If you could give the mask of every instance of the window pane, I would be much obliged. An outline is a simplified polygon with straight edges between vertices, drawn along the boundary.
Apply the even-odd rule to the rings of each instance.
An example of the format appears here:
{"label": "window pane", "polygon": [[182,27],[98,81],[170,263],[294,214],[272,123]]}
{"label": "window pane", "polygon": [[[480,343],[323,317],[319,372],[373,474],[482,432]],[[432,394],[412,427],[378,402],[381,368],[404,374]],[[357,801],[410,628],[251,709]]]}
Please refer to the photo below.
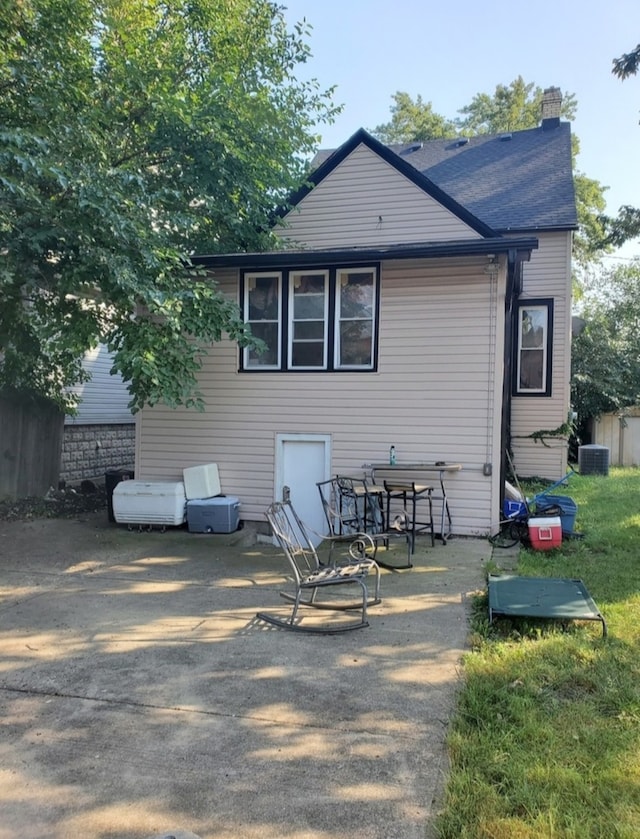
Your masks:
{"label": "window pane", "polygon": [[248,321],[265,320],[277,320],[278,316],[278,276],[271,277],[258,277],[248,281],[249,288],[248,293]]}
{"label": "window pane", "polygon": [[266,350],[262,353],[248,349],[244,349],[244,367],[249,368],[276,368],[280,366],[280,349],[279,345],[281,306],[281,277],[280,273],[268,274],[247,274],[244,278],[244,314],[254,336],[266,343]]}
{"label": "window pane", "polygon": [[372,318],[374,309],[374,300],[373,273],[359,273],[341,273],[340,318]]}
{"label": "window pane", "polygon": [[325,368],[327,363],[327,349],[326,344],[329,279],[327,271],[311,273],[292,272],[290,276],[290,293],[291,297],[290,310],[291,321],[290,326],[291,342],[289,368]]}
{"label": "window pane", "polygon": [[528,390],[542,390],[544,387],[544,350],[522,350],[520,360],[520,366],[519,389]]}
{"label": "window pane", "polygon": [[341,364],[347,366],[370,366],[372,362],[372,323],[368,321],[348,321],[340,323],[340,356]]}
{"label": "window pane", "polygon": [[266,323],[259,322],[251,324],[252,332],[254,336],[262,340],[267,345],[267,349],[260,355],[254,350],[249,350],[247,354],[247,366],[274,366],[278,365],[278,323]]}
{"label": "window pane", "polygon": [[292,345],[292,367],[324,367],[324,342],[294,342]]}
{"label": "window pane", "polygon": [[522,338],[521,343],[522,347],[541,349],[544,347],[546,324],[546,310],[529,308],[531,309],[523,309],[521,313],[521,334]]}
{"label": "window pane", "polygon": [[323,319],[325,308],[325,299],[324,294],[319,295],[315,294],[302,294],[295,293],[294,298],[294,319]]}
{"label": "window pane", "polygon": [[324,294],[326,277],[324,273],[316,274],[293,274],[294,294],[305,294],[309,293]]}
{"label": "window pane", "polygon": [[322,340],[324,337],[324,321],[299,321],[294,323],[294,340],[307,340],[311,339]]}

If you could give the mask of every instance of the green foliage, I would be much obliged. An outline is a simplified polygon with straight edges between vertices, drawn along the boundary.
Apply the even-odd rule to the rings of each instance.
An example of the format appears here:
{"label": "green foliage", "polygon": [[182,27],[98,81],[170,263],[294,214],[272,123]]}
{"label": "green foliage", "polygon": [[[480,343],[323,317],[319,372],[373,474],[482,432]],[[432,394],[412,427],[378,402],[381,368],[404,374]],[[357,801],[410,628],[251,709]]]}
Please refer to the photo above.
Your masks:
{"label": "green foliage", "polygon": [[[460,133],[467,135],[490,134],[523,130],[539,126],[543,94],[543,89],[533,83],[525,83],[523,77],[519,76],[508,85],[497,85],[493,94],[479,93],[474,96],[470,104],[460,109],[459,113],[463,115],[457,122]],[[561,116],[569,122],[575,118],[577,106],[575,94],[563,93],[562,97]]]}
{"label": "green foliage", "polygon": [[[573,243],[573,256],[577,264],[583,271],[606,251],[610,250],[613,243],[607,240],[603,213],[606,206],[604,194],[607,188],[597,181],[574,169],[574,184],[579,230],[574,236]],[[574,167],[576,157],[574,152]]]}
{"label": "green foliage", "polygon": [[571,415],[571,413],[565,422],[553,429],[540,429],[533,432],[527,436],[537,442],[542,443],[545,447],[549,447],[549,443],[547,443],[547,439],[565,439],[572,435],[575,430]]}
{"label": "green foliage", "polygon": [[604,244],[618,247],[630,240],[640,236],[640,209],[627,205],[623,205],[619,210],[618,216],[614,218],[604,215],[600,217],[600,222],[602,227],[604,238]]}
{"label": "green foliage", "polygon": [[257,250],[275,246],[269,223],[270,212],[303,178],[303,157],[315,147],[314,124],[332,119],[331,91],[320,93],[315,82],[298,82],[293,73],[309,56],[302,24],[288,32],[280,8],[267,0],[127,0],[26,0],[0,9],[0,337],[0,387],[36,390],[70,409],[65,387],[80,380],[82,353],[103,339],[116,351],[115,366],[130,382],[133,409],[162,400],[170,405],[199,404],[195,380],[201,354],[225,333],[242,344],[257,344],[241,321],[239,310],[189,265],[190,253]]}
{"label": "green foliage", "polygon": [[572,404],[578,415],[580,428],[583,432],[586,421],[606,412],[619,411],[640,402],[640,261],[629,264],[594,276],[583,289],[580,314],[586,325],[580,334],[574,337],[572,345]]}
{"label": "green foliage", "polygon": [[[640,210],[625,204],[619,209],[617,217],[602,215],[600,221],[603,231],[603,242],[605,246],[620,246],[630,240],[640,236]],[[640,44],[629,53],[613,60],[612,73],[622,80],[638,73],[640,66]]]}
{"label": "green foliage", "polygon": [[631,52],[613,60],[613,64],[612,73],[621,79],[625,79],[632,75],[637,74],[640,67],[640,44]]}
{"label": "green foliage", "polygon": [[395,103],[391,106],[392,120],[388,123],[379,125],[371,132],[384,144],[403,143],[418,141],[422,142],[434,139],[439,139],[456,136],[456,126],[454,122],[450,121],[433,111],[432,102],[424,102],[419,94],[414,102],[409,93],[398,91],[392,97]]}
{"label": "green foliage", "polygon": [[[432,102],[424,102],[419,94],[414,102],[409,93],[397,91],[392,98],[394,103],[391,107],[392,120],[375,128],[372,133],[385,143],[420,141],[452,137],[459,135],[471,136],[529,129],[539,126],[543,93],[543,89],[532,83],[526,83],[520,75],[508,85],[497,85],[493,94],[479,93],[474,96],[470,104],[460,109],[458,113],[463,116],[451,120],[433,111]],[[561,116],[567,120],[573,120],[576,114],[577,102],[575,95],[565,92],[562,97]]]}

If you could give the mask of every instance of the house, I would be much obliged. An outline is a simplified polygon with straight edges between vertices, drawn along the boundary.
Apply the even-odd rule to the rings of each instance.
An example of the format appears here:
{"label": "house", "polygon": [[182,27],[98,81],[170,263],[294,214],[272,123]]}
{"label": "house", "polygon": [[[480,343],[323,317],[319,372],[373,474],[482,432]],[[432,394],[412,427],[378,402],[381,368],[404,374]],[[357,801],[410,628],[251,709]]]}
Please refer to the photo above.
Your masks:
{"label": "house", "polygon": [[558,88],[546,90],[540,127],[504,134],[385,147],[362,129],[335,151],[319,153],[310,180],[293,199],[293,208],[281,218],[282,251],[196,257],[225,292],[238,300],[252,329],[268,346],[261,356],[225,341],[210,348],[199,379],[206,406],[205,413],[156,407],[143,410],[137,419],[136,476],[153,480],[179,479],[184,466],[217,462],[224,492],[240,497],[243,520],[261,522],[265,508],[288,485],[296,506],[313,529],[323,527],[314,483],[334,473],[362,475],[364,463],[387,461],[393,444],[399,462],[447,461],[463,465],[447,482],[456,534],[483,535],[497,528],[504,483],[505,449],[512,448],[518,473],[556,479],[566,471],[567,440],[553,438],[541,444],[535,433],[564,425],[569,408],[571,297],[571,237],[577,225],[572,169],[570,125],[560,121]]}
{"label": "house", "polygon": [[133,415],[128,405],[131,398],[126,385],[119,374],[112,374],[113,357],[104,344],[99,344],[84,355],[83,368],[91,375],[90,379],[69,389],[79,400],[77,414],[65,417],[60,466],[60,479],[68,483],[74,483],[103,476],[109,469],[133,468],[135,452],[135,424]]}

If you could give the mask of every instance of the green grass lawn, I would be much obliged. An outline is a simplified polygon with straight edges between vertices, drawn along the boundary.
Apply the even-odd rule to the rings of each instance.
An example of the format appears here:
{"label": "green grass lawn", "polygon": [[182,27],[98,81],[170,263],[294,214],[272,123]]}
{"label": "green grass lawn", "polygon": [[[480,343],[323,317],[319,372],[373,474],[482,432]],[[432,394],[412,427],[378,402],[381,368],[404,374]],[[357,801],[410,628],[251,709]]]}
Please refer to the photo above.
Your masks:
{"label": "green grass lawn", "polygon": [[[565,540],[560,548],[547,552],[522,549],[516,572],[520,575],[581,578],[607,621],[608,637],[603,639],[601,624],[588,622],[563,626],[553,622],[497,620],[489,627],[486,597],[479,597],[475,605],[471,653],[465,657],[463,686],[449,736],[451,769],[438,827],[440,839],[637,839],[640,835],[640,469],[611,469],[609,476],[575,476],[556,493],[571,496],[579,506],[575,527],[585,538]],[[502,571],[500,550],[495,549],[492,572]]]}

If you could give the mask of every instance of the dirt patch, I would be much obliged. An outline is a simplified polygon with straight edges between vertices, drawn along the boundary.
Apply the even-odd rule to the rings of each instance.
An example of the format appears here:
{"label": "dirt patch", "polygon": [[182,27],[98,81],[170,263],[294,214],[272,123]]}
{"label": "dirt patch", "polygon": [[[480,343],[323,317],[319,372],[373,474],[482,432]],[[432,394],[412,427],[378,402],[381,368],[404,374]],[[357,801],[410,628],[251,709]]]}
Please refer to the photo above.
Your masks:
{"label": "dirt patch", "polygon": [[69,487],[61,490],[51,491],[44,496],[22,498],[14,501],[0,501],[0,520],[9,521],[26,521],[42,518],[73,518],[84,513],[98,512],[107,509],[107,498],[105,488],[88,481],[76,487]]}

